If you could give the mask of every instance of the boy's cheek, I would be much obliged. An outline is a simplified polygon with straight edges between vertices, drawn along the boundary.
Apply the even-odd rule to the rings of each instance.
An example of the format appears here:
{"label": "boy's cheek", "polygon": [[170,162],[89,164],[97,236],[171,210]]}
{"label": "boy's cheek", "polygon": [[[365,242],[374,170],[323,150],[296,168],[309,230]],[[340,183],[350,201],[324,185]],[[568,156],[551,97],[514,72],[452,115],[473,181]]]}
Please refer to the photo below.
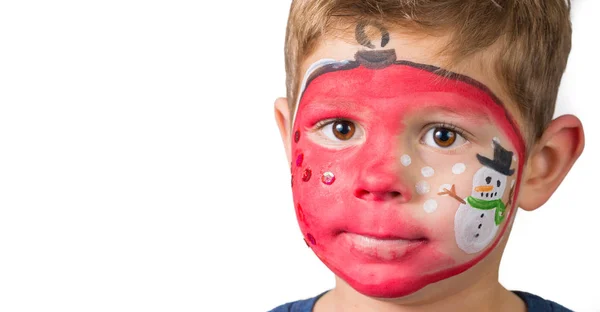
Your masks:
{"label": "boy's cheek", "polygon": [[299,223],[306,236],[313,236],[309,239],[315,246],[315,237],[321,238],[335,234],[335,230],[343,227],[343,220],[351,209],[344,210],[343,203],[347,202],[352,190],[352,183],[355,173],[348,168],[352,157],[351,153],[345,153],[328,150],[308,141],[306,134],[301,142],[297,143],[292,154],[293,163],[292,178],[293,195]]}

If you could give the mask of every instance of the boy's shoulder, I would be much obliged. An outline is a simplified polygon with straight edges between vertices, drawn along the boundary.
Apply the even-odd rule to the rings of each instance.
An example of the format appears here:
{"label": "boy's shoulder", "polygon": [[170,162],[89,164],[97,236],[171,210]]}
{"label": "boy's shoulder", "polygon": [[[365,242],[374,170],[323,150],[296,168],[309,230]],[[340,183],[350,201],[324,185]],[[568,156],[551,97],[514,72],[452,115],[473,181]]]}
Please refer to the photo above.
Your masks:
{"label": "boy's shoulder", "polygon": [[317,300],[327,292],[326,291],[313,298],[311,298],[297,301],[284,304],[273,309],[268,312],[312,312],[314,306]]}
{"label": "boy's shoulder", "polygon": [[528,312],[571,312],[573,311],[555,302],[545,299],[533,294],[525,292],[519,291],[513,291],[516,295],[520,297],[526,304]]}
{"label": "boy's shoulder", "polygon": [[[530,293],[519,291],[512,291],[526,303],[527,311],[530,312],[571,312],[573,311],[557,303],[549,300],[544,299],[536,295]],[[270,312],[312,312],[314,305],[319,298],[327,292],[324,293],[312,298],[287,303],[269,311]]]}

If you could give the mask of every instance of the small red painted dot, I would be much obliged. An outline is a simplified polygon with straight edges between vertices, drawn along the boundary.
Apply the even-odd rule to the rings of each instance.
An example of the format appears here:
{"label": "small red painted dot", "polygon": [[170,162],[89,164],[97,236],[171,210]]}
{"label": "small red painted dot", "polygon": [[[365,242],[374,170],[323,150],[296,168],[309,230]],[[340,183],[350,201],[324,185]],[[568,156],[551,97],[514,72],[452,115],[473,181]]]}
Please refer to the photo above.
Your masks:
{"label": "small red painted dot", "polygon": [[304,182],[308,182],[310,179],[312,175],[312,171],[308,168],[304,170],[303,174],[302,179]]}
{"label": "small red painted dot", "polygon": [[296,165],[299,167],[301,167],[304,159],[304,155],[303,154],[299,154],[296,160]]}
{"label": "small red painted dot", "polygon": [[316,241],[312,234],[308,233],[307,232],[307,237],[310,242],[312,245],[316,245]]}
{"label": "small red painted dot", "polygon": [[300,138],[300,131],[297,130],[295,133],[295,138],[294,136],[295,143],[298,143]]}

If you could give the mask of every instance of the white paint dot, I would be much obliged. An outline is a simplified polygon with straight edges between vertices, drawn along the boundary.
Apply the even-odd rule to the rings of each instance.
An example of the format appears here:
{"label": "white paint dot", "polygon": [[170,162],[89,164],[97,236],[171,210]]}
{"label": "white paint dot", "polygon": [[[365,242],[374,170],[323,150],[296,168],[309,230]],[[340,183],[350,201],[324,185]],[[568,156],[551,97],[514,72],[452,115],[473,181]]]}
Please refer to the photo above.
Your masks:
{"label": "white paint dot", "polygon": [[416,184],[416,190],[418,194],[422,195],[430,192],[430,184],[425,181],[421,181]]}
{"label": "white paint dot", "polygon": [[500,143],[500,139],[498,137],[494,137],[493,140],[494,141],[498,143],[499,145]]}
{"label": "white paint dot", "polygon": [[425,167],[421,169],[421,172],[424,177],[431,177],[433,176],[435,172],[433,168],[431,167]]}
{"label": "white paint dot", "polygon": [[511,188],[514,187],[516,180],[512,180],[511,183]]}
{"label": "white paint dot", "polygon": [[442,185],[441,185],[439,189],[439,193],[446,192],[445,190],[451,190],[452,186],[451,184],[444,184]]}
{"label": "white paint dot", "polygon": [[404,155],[402,156],[401,157],[401,162],[404,166],[408,166],[410,165],[412,161],[410,156],[408,155]]}
{"label": "white paint dot", "polygon": [[438,204],[436,200],[432,199],[428,200],[424,203],[424,208],[425,212],[430,213],[432,213],[436,211],[438,206]]}
{"label": "white paint dot", "polygon": [[513,154],[513,158],[512,156],[513,161],[517,162],[516,161],[518,160],[515,154],[514,156]]}
{"label": "white paint dot", "polygon": [[458,163],[453,166],[452,171],[455,175],[458,175],[464,173],[466,169],[466,165],[463,163]]}

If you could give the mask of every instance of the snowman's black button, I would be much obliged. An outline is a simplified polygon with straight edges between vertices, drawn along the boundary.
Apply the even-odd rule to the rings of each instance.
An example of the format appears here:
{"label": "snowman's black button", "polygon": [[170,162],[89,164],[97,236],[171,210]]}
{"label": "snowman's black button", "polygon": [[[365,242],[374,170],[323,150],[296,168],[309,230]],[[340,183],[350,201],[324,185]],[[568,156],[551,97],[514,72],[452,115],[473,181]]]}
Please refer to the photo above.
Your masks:
{"label": "snowman's black button", "polygon": [[484,216],[484,214],[480,214],[482,215],[479,217],[483,218]]}
{"label": "snowman's black button", "polygon": [[479,224],[478,229],[481,229],[482,225],[483,224]]}

